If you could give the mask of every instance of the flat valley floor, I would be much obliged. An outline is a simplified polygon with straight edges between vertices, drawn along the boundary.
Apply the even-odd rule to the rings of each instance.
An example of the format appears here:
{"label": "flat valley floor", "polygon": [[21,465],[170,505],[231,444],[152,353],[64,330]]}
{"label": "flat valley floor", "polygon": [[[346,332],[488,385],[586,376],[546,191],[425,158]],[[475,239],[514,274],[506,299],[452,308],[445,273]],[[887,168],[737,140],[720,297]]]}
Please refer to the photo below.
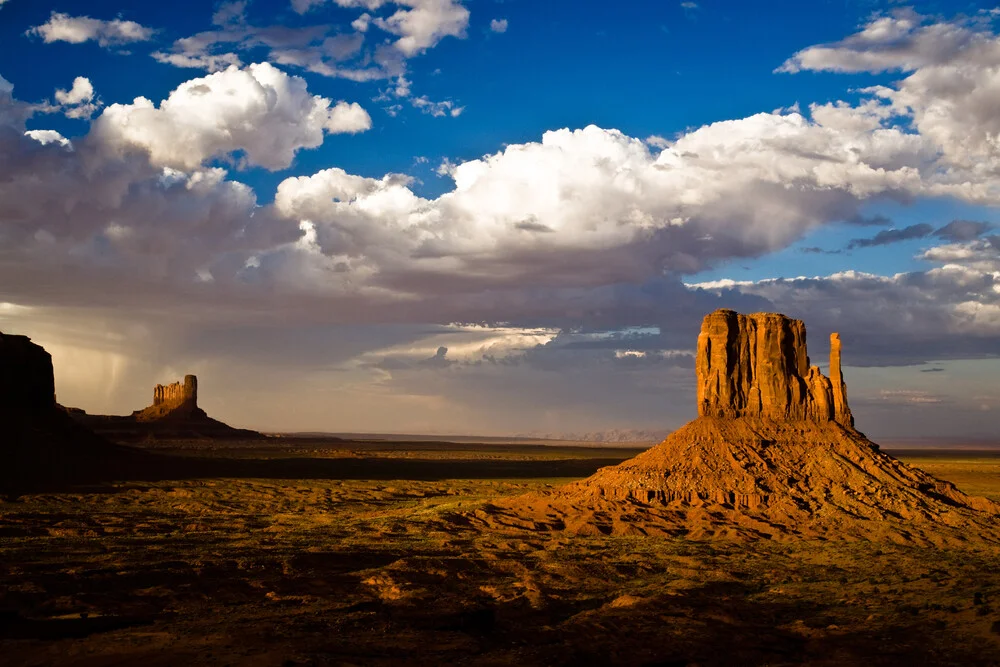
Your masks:
{"label": "flat valley floor", "polygon": [[[923,665],[1000,665],[1000,548],[977,546],[949,549],[856,542],[689,541],[682,538],[581,536],[523,526],[487,529],[465,518],[494,499],[563,484],[630,457],[638,450],[490,444],[344,442],[319,440],[175,444],[157,451],[169,465],[143,478],[9,498],[0,503],[0,664],[21,665],[595,665]],[[1000,452],[893,451],[894,455],[970,492],[1000,501]]]}

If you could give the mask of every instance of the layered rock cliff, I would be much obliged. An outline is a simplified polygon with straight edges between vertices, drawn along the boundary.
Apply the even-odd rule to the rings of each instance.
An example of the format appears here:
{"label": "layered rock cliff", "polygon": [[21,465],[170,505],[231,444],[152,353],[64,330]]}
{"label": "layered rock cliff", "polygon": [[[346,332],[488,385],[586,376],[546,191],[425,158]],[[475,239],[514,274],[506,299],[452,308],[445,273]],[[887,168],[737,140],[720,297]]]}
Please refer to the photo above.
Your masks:
{"label": "layered rock cliff", "polygon": [[764,313],[743,315],[723,308],[705,316],[699,336],[696,362],[698,415],[723,418],[760,417],[780,421],[834,421],[853,428],[853,418],[847,403],[846,388],[840,367],[841,345],[838,333],[831,334],[830,379],[823,375],[818,367],[810,365],[804,323],[780,314]]}

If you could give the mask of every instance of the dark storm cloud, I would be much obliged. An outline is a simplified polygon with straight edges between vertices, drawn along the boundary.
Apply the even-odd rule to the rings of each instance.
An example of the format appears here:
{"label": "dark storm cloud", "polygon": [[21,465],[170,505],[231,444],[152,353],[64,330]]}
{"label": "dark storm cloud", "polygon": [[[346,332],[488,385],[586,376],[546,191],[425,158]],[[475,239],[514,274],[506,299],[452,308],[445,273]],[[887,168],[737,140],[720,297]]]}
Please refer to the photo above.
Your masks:
{"label": "dark storm cloud", "polygon": [[454,364],[455,362],[447,358],[448,348],[444,346],[439,346],[432,357],[425,359],[420,362],[420,365],[429,368],[445,368]]}
{"label": "dark storm cloud", "polygon": [[843,221],[849,224],[859,226],[887,226],[892,224],[892,220],[886,216],[879,214],[868,216],[858,214],[847,218]]}
{"label": "dark storm cloud", "polygon": [[933,232],[934,228],[930,225],[926,223],[919,223],[900,229],[893,229],[880,231],[874,237],[868,238],[858,238],[850,241],[847,248],[849,250],[887,245],[913,239],[924,238]]}
{"label": "dark storm cloud", "polygon": [[1000,358],[1000,342],[992,314],[1000,310],[1000,281],[991,270],[981,270],[971,267],[953,266],[949,268],[884,277],[852,272],[817,278],[779,279],[739,285],[721,294],[733,292],[754,294],[768,299],[773,309],[807,322],[813,343],[825,350],[827,333],[840,331],[845,343],[845,363],[856,366],[886,367],[921,364],[937,360]]}
{"label": "dark storm cloud", "polygon": [[530,232],[551,233],[555,231],[550,227],[541,223],[533,219],[531,219],[515,223],[515,228],[520,230]]}
{"label": "dark storm cloud", "polygon": [[[973,240],[992,228],[992,224],[986,222],[957,219],[937,229],[926,223],[919,223],[900,229],[891,229],[878,232],[875,236],[868,238],[859,238],[851,240],[847,247],[848,250],[888,245],[909,240],[933,236],[951,242],[957,242]],[[817,249],[803,249],[803,252],[825,252]]]}
{"label": "dark storm cloud", "polygon": [[993,227],[987,222],[957,219],[950,222],[946,225],[934,231],[934,236],[953,242],[969,241],[977,238]]}

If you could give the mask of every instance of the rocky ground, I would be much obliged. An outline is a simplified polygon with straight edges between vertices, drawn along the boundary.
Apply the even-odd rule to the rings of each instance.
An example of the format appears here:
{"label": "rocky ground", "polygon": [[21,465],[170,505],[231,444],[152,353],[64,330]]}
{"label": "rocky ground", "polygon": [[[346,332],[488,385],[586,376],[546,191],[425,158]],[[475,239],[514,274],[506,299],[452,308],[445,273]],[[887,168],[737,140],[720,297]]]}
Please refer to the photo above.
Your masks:
{"label": "rocky ground", "polygon": [[[179,478],[101,484],[94,487],[25,495],[0,503],[0,664],[169,665],[443,664],[493,665],[576,664],[675,665],[784,664],[996,664],[1000,649],[1000,549],[980,542],[934,546],[843,540],[687,539],[662,535],[578,535],[541,526],[490,526],[469,519],[502,499],[544,492],[635,454],[624,450],[572,449],[312,442],[307,445],[205,449],[206,467],[175,466]],[[905,459],[971,493],[1000,499],[1000,457],[910,454]],[[383,473],[376,481],[356,477],[371,471]]]}

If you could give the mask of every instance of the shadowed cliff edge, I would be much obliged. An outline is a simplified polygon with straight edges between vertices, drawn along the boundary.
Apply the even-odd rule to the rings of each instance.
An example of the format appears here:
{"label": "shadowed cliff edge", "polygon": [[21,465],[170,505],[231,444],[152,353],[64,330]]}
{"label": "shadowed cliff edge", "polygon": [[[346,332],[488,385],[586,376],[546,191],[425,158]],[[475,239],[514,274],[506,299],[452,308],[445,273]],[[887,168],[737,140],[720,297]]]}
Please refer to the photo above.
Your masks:
{"label": "shadowed cliff edge", "polygon": [[7,493],[35,488],[41,483],[51,487],[94,476],[88,472],[106,467],[114,461],[121,461],[129,457],[128,449],[114,445],[75,422],[56,401],[51,355],[27,337],[0,333],[0,437],[3,460],[0,466],[0,490]]}

